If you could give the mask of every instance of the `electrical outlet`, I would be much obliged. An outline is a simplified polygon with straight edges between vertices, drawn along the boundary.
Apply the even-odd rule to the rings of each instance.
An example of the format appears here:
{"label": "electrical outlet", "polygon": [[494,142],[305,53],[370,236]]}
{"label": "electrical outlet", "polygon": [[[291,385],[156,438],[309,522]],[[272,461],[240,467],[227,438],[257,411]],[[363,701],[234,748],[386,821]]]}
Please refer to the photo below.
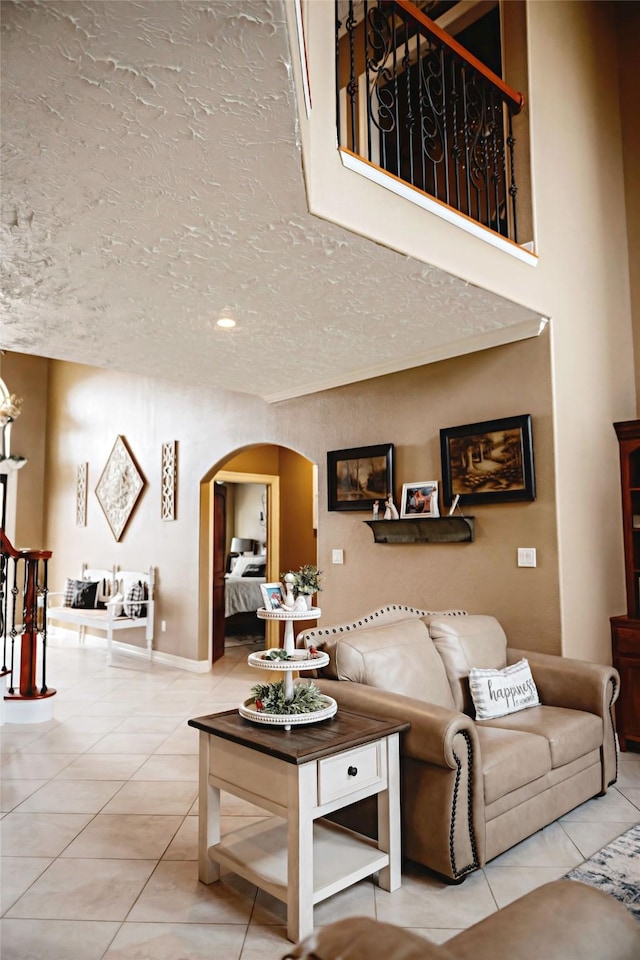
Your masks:
{"label": "electrical outlet", "polygon": [[344,551],[341,549],[332,549],[332,564],[344,564]]}
{"label": "electrical outlet", "polygon": [[161,623],[161,632],[166,632],[166,620],[162,620]]}
{"label": "electrical outlet", "polygon": [[536,567],[537,565],[536,548],[518,548],[517,554],[518,558],[518,567]]}

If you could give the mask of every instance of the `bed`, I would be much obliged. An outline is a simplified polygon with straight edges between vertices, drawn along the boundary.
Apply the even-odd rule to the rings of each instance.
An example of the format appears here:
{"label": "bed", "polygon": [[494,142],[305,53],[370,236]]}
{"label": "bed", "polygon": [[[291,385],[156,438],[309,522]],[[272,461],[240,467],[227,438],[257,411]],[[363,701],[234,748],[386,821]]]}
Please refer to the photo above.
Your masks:
{"label": "bed", "polygon": [[259,608],[263,606],[263,599],[259,584],[266,582],[265,572],[266,566],[266,558],[257,556],[238,557],[231,573],[225,574],[225,619],[243,613],[254,613]]}

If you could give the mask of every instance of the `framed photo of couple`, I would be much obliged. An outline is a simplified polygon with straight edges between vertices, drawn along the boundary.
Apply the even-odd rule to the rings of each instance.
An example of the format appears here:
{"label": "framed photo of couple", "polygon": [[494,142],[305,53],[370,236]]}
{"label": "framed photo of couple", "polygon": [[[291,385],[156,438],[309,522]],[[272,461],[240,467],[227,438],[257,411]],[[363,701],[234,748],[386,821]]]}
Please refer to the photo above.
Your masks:
{"label": "framed photo of couple", "polygon": [[430,480],[403,484],[402,492],[400,517],[404,519],[416,519],[440,516],[438,502],[438,481]]}
{"label": "framed photo of couple", "polygon": [[265,610],[279,610],[282,606],[284,602],[284,597],[282,583],[264,583],[259,585],[262,595],[264,603]]}

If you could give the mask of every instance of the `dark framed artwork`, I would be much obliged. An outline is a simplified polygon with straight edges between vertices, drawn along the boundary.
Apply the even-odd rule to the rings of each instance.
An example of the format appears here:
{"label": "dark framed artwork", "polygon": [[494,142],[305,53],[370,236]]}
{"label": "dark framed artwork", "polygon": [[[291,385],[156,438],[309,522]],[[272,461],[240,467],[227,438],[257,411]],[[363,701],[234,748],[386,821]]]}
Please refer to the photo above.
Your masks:
{"label": "dark framed artwork", "polygon": [[460,505],[521,501],[530,501],[536,498],[531,415],[516,416],[441,429],[440,434],[443,483],[443,499],[448,506],[456,496],[460,495]]}
{"label": "dark framed artwork", "polygon": [[381,444],[327,452],[328,511],[346,511],[371,510],[375,500],[383,501],[394,492],[393,459],[394,444]]}

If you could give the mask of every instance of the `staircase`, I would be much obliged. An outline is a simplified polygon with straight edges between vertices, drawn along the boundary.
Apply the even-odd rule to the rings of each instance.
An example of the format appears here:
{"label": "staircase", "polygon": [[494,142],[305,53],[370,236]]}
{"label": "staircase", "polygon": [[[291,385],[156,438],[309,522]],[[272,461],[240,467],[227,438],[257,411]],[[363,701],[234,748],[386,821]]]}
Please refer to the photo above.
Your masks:
{"label": "staircase", "polygon": [[47,648],[46,616],[48,563],[52,551],[19,550],[13,546],[4,532],[0,528],[0,641],[2,645],[2,664],[0,674],[6,687],[0,702],[2,710],[1,722],[20,723],[42,722],[52,718],[53,711],[53,697],[57,691],[47,685],[46,657]]}

